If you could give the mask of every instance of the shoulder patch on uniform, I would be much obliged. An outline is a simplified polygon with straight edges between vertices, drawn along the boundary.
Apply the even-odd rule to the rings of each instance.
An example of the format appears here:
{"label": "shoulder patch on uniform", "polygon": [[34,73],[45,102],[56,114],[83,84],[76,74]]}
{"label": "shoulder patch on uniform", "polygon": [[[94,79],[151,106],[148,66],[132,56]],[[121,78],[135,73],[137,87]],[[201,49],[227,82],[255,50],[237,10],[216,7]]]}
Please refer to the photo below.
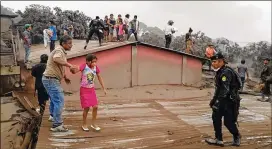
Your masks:
{"label": "shoulder patch on uniform", "polygon": [[223,76],[222,79],[222,81],[226,81],[227,80],[226,76]]}

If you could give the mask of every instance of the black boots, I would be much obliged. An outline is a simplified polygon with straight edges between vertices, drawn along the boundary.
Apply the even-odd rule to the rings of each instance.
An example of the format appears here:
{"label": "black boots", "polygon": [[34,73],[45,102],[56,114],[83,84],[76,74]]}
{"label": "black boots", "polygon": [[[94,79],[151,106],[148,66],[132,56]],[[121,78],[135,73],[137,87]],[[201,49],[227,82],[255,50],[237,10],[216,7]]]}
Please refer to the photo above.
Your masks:
{"label": "black boots", "polygon": [[233,141],[232,145],[235,146],[240,146],[241,142],[241,135],[240,134],[236,136],[233,136]]}
{"label": "black boots", "polygon": [[211,139],[207,139],[204,141],[210,145],[214,145],[223,147],[224,145],[223,141],[221,141],[215,138],[216,139],[213,139],[209,138]]}

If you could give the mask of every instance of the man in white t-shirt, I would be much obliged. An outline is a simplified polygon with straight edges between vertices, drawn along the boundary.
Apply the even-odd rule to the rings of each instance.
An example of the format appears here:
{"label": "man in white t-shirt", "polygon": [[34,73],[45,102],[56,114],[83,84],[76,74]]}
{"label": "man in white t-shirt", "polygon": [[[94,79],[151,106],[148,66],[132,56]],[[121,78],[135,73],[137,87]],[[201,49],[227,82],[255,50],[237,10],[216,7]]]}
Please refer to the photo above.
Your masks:
{"label": "man in white t-shirt", "polygon": [[172,40],[172,36],[176,31],[177,33],[177,29],[173,27],[174,22],[171,20],[169,20],[167,26],[166,26],[164,31],[165,33],[165,38],[166,42],[165,47],[168,48],[169,48]]}
{"label": "man in white t-shirt", "polygon": [[44,42],[44,47],[47,48],[47,46],[50,41],[50,34],[49,36],[50,32],[49,34],[50,30],[49,29],[45,29],[43,30]]}

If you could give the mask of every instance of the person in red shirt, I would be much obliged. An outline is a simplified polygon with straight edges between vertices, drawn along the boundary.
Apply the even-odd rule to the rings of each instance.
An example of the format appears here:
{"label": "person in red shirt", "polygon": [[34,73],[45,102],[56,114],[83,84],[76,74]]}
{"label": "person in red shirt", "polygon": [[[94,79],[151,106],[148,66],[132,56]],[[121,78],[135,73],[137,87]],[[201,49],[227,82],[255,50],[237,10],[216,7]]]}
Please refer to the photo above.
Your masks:
{"label": "person in red shirt", "polygon": [[213,55],[214,56],[216,53],[216,51],[213,45],[211,44],[210,43],[206,49],[205,56],[207,59],[210,59],[208,60],[209,70],[211,70],[211,60],[210,60]]}

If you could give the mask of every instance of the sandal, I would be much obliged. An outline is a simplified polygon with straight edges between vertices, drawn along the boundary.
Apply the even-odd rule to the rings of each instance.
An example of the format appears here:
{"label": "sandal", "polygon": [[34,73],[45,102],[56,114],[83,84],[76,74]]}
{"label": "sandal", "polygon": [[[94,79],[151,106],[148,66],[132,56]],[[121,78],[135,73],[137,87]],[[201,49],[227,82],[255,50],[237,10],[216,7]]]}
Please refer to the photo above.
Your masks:
{"label": "sandal", "polygon": [[89,130],[89,128],[84,128],[82,125],[82,130],[88,132]]}
{"label": "sandal", "polygon": [[94,127],[92,124],[91,127],[91,128],[95,130],[96,131],[100,131],[101,129],[101,128],[97,126],[98,127]]}

